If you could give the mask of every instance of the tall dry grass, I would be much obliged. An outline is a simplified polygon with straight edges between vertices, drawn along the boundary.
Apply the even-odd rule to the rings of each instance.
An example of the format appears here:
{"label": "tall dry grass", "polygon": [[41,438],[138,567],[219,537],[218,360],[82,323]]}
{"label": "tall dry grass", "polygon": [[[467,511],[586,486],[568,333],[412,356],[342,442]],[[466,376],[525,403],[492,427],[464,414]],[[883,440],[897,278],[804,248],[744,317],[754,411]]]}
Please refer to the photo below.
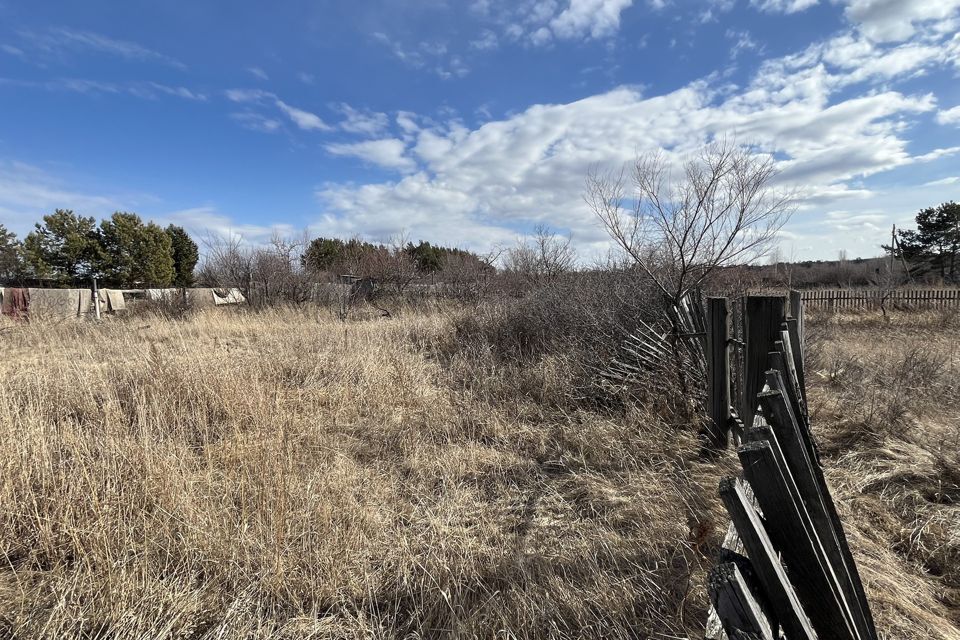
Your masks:
{"label": "tall dry grass", "polygon": [[[556,349],[512,362],[474,340],[457,347],[464,312],[402,313],[391,319],[347,322],[301,311],[226,313],[213,310],[178,320],[151,317],[90,323],[7,325],[0,338],[0,636],[14,638],[239,638],[550,637],[692,638],[701,637],[708,603],[703,581],[727,524],[715,495],[718,478],[736,468],[732,457],[701,461],[692,429],[655,402],[585,403],[574,394],[583,373],[575,354]],[[956,609],[945,586],[956,577],[956,504],[948,479],[960,466],[946,454],[933,427],[951,416],[948,402],[895,430],[851,424],[845,406],[854,381],[864,393],[888,379],[830,377],[831,367],[815,359],[812,390],[824,455],[885,638],[956,637]],[[869,363],[866,334],[879,355],[887,327],[860,326],[854,321],[819,323],[818,353]],[[955,327],[931,327],[944,349],[956,338]],[[938,478],[943,482],[939,499],[922,497]]]}
{"label": "tall dry grass", "polygon": [[0,390],[0,635],[19,638],[478,637],[627,637],[694,632],[704,615],[705,598],[695,576],[707,562],[688,521],[701,490],[688,470],[695,442],[656,416],[632,412],[615,417],[551,407],[545,398],[562,396],[567,371],[560,357],[512,372],[510,381],[484,360],[464,353],[437,360],[455,317],[444,313],[344,324],[322,317],[288,311],[237,315],[210,312],[181,321],[153,319],[13,327],[4,332]]}
{"label": "tall dry grass", "polygon": [[809,377],[811,415],[831,486],[841,508],[841,518],[858,552],[858,562],[873,609],[889,637],[929,637],[960,638],[960,316],[954,312],[896,312],[887,320],[878,313],[822,314],[811,323]]}

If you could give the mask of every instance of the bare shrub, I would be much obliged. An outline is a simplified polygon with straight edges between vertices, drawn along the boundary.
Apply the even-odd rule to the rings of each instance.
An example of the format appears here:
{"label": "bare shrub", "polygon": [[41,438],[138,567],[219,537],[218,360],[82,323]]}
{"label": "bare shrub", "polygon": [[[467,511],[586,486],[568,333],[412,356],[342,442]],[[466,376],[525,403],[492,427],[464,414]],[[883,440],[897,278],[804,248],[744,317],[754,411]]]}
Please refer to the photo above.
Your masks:
{"label": "bare shrub", "polygon": [[544,226],[540,225],[535,228],[532,238],[520,241],[517,245],[507,250],[503,259],[503,267],[506,276],[519,279],[527,287],[544,285],[573,270],[576,260],[576,253],[572,246],[570,237],[562,237]]}
{"label": "bare shrub", "polygon": [[792,194],[774,187],[773,181],[777,173],[773,158],[724,141],[708,145],[695,157],[685,162],[680,176],[674,176],[671,162],[661,151],[637,157],[628,177],[625,169],[618,174],[603,175],[593,172],[587,178],[586,201],[616,244],[637,264],[669,301],[676,305],[686,292],[701,286],[717,269],[731,265],[749,263],[765,255],[773,246],[778,232],[793,211]]}
{"label": "bare shrub", "polygon": [[240,288],[246,297],[249,291],[253,270],[253,250],[245,244],[241,236],[234,234],[224,236],[211,233],[202,239],[203,252],[196,276],[198,284],[208,287],[229,288]]}
{"label": "bare shrub", "polygon": [[251,251],[251,270],[248,300],[252,305],[261,307],[282,304],[298,305],[311,301],[314,287],[311,275],[302,263],[302,255],[308,243],[308,237],[305,231],[299,237],[285,238],[275,233],[267,247],[259,247]]}

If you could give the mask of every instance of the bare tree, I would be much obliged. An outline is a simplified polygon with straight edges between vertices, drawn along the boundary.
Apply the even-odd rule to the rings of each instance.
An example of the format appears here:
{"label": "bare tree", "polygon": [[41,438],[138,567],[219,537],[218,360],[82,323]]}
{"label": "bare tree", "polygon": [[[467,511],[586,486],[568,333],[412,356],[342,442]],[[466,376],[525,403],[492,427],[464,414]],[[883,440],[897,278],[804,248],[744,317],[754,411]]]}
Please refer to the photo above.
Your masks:
{"label": "bare tree", "polygon": [[284,237],[274,232],[269,245],[255,249],[252,253],[252,276],[251,293],[248,299],[253,303],[264,306],[279,303],[302,304],[311,298],[313,286],[311,275],[301,259],[309,241],[308,233],[304,230],[298,237]]}
{"label": "bare tree", "polygon": [[485,254],[449,253],[444,256],[440,273],[439,292],[443,295],[478,305],[490,295],[491,290],[495,284],[495,277],[497,270],[494,265],[499,261],[504,252],[503,248],[496,246]]}
{"label": "bare tree", "polygon": [[774,243],[777,233],[793,212],[793,195],[772,185],[777,172],[772,158],[755,154],[730,142],[719,142],[708,145],[695,157],[685,162],[679,175],[675,176],[670,163],[661,151],[639,156],[628,172],[626,167],[617,174],[601,175],[594,171],[588,175],[585,199],[611,237],[652,280],[668,301],[676,305],[687,292],[699,286],[717,269],[729,265],[752,262],[764,256]]}
{"label": "bare tree", "polygon": [[520,242],[514,247],[508,250],[504,258],[504,268],[508,271],[515,273],[529,281],[537,283],[552,280],[573,268],[576,261],[576,254],[571,244],[571,237],[561,237],[543,225],[538,225],[534,230],[534,236],[529,240]]}
{"label": "bare tree", "polygon": [[236,234],[224,236],[210,232],[202,240],[204,251],[203,261],[198,271],[198,281],[206,286],[217,287],[235,287],[240,288],[246,298],[249,294],[249,290],[253,267],[253,251],[245,245],[241,236]]}

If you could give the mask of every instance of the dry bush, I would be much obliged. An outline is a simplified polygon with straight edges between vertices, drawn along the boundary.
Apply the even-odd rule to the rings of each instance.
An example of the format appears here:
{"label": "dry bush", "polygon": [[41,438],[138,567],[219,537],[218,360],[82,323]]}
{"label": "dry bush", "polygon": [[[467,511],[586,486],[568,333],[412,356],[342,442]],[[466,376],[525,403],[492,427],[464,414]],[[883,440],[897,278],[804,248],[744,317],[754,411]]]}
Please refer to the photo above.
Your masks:
{"label": "dry bush", "polygon": [[538,287],[527,289],[515,297],[502,298],[491,304],[482,306],[474,313],[461,315],[455,323],[456,348],[488,348],[498,360],[525,362],[558,353],[576,356],[586,366],[601,366],[614,354],[625,335],[635,329],[640,319],[651,322],[662,318],[664,308],[658,303],[650,281],[639,277],[635,270],[575,272],[559,275]]}

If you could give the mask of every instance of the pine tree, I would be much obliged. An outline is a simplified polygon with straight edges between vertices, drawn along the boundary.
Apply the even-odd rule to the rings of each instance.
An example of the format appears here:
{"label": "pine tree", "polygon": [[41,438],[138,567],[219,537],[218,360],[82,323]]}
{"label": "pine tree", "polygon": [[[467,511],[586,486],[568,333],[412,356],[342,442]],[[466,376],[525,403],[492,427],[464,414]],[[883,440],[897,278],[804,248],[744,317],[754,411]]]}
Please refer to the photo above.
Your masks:
{"label": "pine tree", "polygon": [[183,228],[171,224],[165,230],[171,241],[175,275],[173,282],[174,286],[181,287],[191,287],[194,282],[194,271],[199,259],[199,250],[197,245]]}
{"label": "pine tree", "polygon": [[898,243],[901,257],[928,271],[937,271],[942,279],[954,281],[960,279],[960,215],[960,205],[952,201],[935,207],[930,207],[922,210],[916,215],[917,230],[898,230]]}
{"label": "pine tree", "polygon": [[172,240],[164,230],[153,222],[145,224],[137,214],[117,211],[111,218],[103,221],[100,226],[104,257],[101,270],[103,279],[106,284],[123,287],[166,287],[172,284],[175,276]]}
{"label": "pine tree", "polygon": [[23,245],[24,257],[28,268],[36,278],[53,280],[61,284],[72,284],[99,274],[99,270],[104,260],[104,254],[100,236],[94,218],[78,216],[71,210],[58,209],[52,214],[43,216],[43,223],[37,223],[34,230],[25,239]]}
{"label": "pine tree", "polygon": [[4,225],[0,224],[0,283],[11,283],[21,278],[23,274],[22,249],[22,244],[17,240],[16,235],[8,230]]}

